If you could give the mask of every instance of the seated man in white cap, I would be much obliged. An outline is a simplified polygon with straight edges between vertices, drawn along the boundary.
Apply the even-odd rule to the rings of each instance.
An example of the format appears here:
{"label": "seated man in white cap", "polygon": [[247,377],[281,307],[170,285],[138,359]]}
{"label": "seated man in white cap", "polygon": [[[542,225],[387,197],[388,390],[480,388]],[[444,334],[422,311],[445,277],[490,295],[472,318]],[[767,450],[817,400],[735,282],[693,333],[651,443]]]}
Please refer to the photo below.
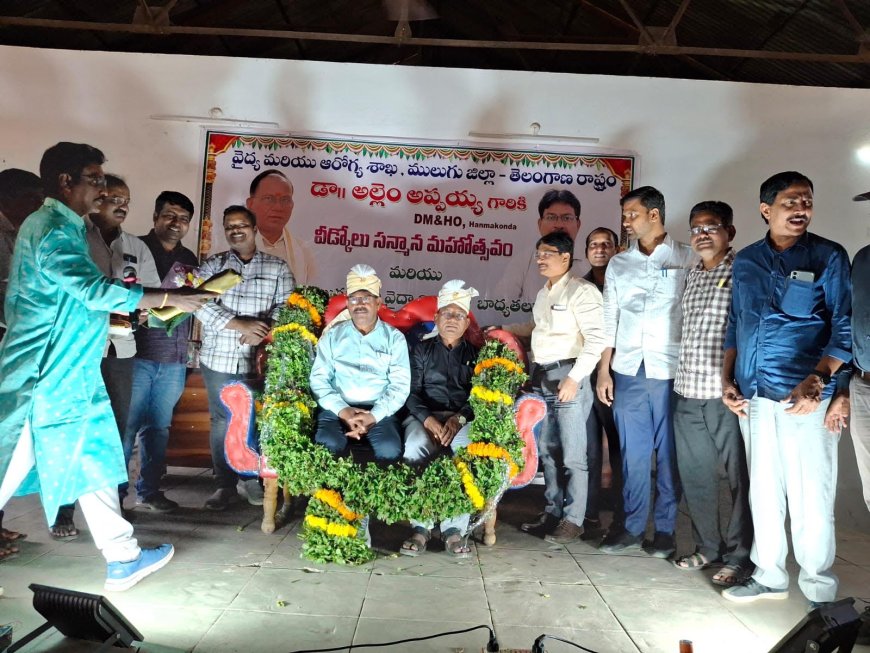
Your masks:
{"label": "seated man in white cap", "polygon": [[378,319],[381,283],[374,269],[364,264],[357,264],[347,275],[347,310],[338,315],[319,341],[310,377],[310,388],[319,405],[315,441],[325,446],[336,456],[347,455],[350,440],[367,439],[373,450],[376,461],[382,463],[397,462],[401,456],[402,446],[396,413],[404,404],[410,389],[409,353],[406,340],[399,331]]}
{"label": "seated man in white cap", "polygon": [[[463,338],[469,324],[468,316],[471,299],[479,294],[474,288],[464,288],[463,280],[450,280],[439,291],[434,331],[414,348],[411,360],[411,391],[406,403],[409,415],[403,422],[405,441],[404,461],[410,464],[424,464],[440,454],[455,451],[469,444],[468,432],[473,413],[469,401],[473,372],[479,350]],[[442,521],[440,525],[442,539],[447,552],[456,558],[467,558],[471,552],[467,544],[468,513]],[[411,521],[414,533],[401,545],[400,554],[415,557],[426,550],[433,523]]]}

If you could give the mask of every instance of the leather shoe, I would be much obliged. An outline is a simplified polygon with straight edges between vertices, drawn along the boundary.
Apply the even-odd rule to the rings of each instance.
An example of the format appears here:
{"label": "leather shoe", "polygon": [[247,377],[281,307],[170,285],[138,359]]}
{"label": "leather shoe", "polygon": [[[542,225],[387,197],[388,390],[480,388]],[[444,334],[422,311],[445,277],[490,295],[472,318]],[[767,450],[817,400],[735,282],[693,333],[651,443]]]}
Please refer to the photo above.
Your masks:
{"label": "leather shoe", "polygon": [[209,510],[216,511],[223,511],[227,509],[231,499],[238,495],[234,488],[218,488],[206,501],[204,507]]}

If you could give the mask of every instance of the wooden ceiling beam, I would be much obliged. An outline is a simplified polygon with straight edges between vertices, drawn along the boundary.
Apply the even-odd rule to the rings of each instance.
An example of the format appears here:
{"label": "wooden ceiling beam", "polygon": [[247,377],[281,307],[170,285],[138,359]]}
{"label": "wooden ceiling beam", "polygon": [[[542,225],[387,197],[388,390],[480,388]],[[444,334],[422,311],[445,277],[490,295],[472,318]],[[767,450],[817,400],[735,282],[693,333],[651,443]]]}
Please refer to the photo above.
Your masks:
{"label": "wooden ceiling beam", "polygon": [[649,44],[613,44],[537,41],[509,41],[410,37],[402,39],[394,36],[303,31],[171,25],[157,27],[119,23],[41,19],[0,16],[0,26],[114,32],[126,32],[158,36],[182,35],[191,36],[225,36],[358,43],[372,43],[407,46],[498,49],[541,50],[572,52],[637,53],[654,56],[700,56],[864,65],[870,64],[870,53],[850,54],[756,50]]}

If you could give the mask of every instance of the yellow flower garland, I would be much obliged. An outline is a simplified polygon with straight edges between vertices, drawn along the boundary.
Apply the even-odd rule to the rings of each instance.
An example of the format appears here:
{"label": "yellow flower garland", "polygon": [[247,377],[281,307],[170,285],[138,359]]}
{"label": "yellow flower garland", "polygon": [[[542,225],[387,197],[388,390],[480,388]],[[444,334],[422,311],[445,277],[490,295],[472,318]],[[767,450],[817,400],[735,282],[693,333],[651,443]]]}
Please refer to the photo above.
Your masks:
{"label": "yellow flower garland", "polygon": [[482,386],[474,386],[471,391],[471,395],[476,397],[486,402],[495,403],[501,402],[508,406],[512,406],[514,402],[513,398],[509,395],[500,391],[494,390],[489,390]]}
{"label": "yellow flower garland", "polygon": [[303,296],[295,292],[290,295],[287,301],[287,304],[301,309],[307,311],[313,324],[318,327],[321,323],[321,318],[315,307]]}
{"label": "yellow flower garland", "polygon": [[477,442],[469,444],[465,450],[470,454],[480,457],[496,458],[501,459],[508,463],[509,469],[509,476],[511,479],[515,477],[519,471],[518,467],[507,450],[492,443]]}
{"label": "yellow flower garland", "polygon": [[476,375],[480,374],[483,370],[488,369],[494,366],[499,365],[505,368],[508,372],[517,373],[523,373],[523,368],[507,358],[495,357],[479,362],[474,369],[474,374]]}
{"label": "yellow flower garland", "polygon": [[307,526],[325,532],[329,535],[337,537],[354,537],[357,533],[357,529],[352,526],[328,521],[324,518],[314,516],[310,515],[306,515],[304,521]]}
{"label": "yellow flower garland", "polygon": [[340,494],[336,490],[320,489],[314,493],[313,497],[318,500],[328,505],[339,513],[345,519],[349,521],[356,521],[364,516],[356,513],[349,509],[344,502]]}
{"label": "yellow flower garland", "polygon": [[272,333],[273,337],[279,333],[292,332],[298,332],[300,336],[309,341],[312,345],[316,345],[318,341],[317,337],[312,334],[306,327],[297,323],[292,323],[273,328]]}
{"label": "yellow flower garland", "polygon": [[467,465],[463,461],[456,460],[455,465],[460,473],[462,482],[466,493],[473,506],[477,510],[483,509],[485,503],[484,498],[475,484],[474,479]]}

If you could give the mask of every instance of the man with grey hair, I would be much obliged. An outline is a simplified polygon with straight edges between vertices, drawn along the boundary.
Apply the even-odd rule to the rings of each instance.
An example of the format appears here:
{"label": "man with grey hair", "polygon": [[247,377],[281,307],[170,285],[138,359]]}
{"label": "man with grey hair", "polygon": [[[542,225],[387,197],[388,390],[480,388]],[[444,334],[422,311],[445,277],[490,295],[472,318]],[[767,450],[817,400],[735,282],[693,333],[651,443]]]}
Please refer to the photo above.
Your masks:
{"label": "man with grey hair", "polygon": [[[443,453],[454,452],[469,445],[469,428],[474,416],[469,400],[478,350],[463,337],[470,323],[469,316],[471,299],[479,294],[475,288],[466,288],[463,280],[451,280],[444,284],[437,297],[437,310],[434,317],[435,327],[432,333],[414,347],[411,359],[411,387],[410,394],[405,404],[409,414],[403,422],[405,442],[404,461],[413,465],[425,464]],[[442,521],[440,525],[441,537],[447,552],[455,558],[467,558],[471,552],[466,540],[470,515],[463,514]],[[408,556],[416,556],[426,549],[434,523],[411,520],[414,533],[403,543],[399,553]]]}

